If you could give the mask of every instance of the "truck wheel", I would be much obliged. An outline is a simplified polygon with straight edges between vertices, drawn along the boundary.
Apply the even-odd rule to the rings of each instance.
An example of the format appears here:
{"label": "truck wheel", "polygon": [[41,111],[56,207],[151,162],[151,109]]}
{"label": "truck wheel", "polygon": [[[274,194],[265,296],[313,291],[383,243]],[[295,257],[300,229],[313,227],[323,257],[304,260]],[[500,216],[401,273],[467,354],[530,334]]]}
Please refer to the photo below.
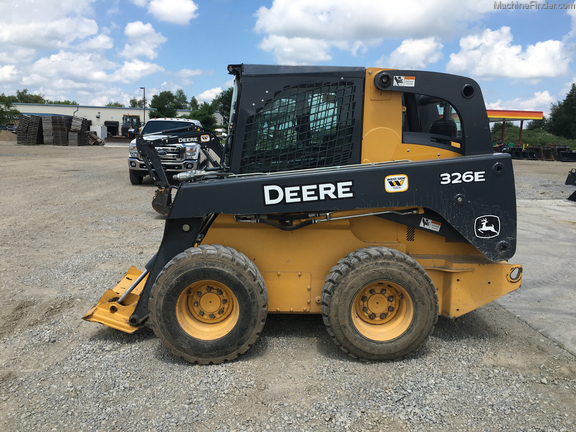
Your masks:
{"label": "truck wheel", "polygon": [[143,181],[143,177],[135,174],[130,170],[129,171],[129,178],[132,185],[137,185],[142,184]]}
{"label": "truck wheel", "polygon": [[216,364],[231,360],[244,353],[256,342],[264,325],[267,315],[268,299],[263,277],[255,265],[243,254],[231,248],[218,245],[202,245],[187,250],[174,257],[162,270],[153,286],[149,302],[151,322],[155,333],[173,354],[193,363],[206,364]]}
{"label": "truck wheel", "polygon": [[383,247],[370,247],[350,253],[331,269],[323,287],[321,301],[321,310],[324,322],[328,332],[338,346],[353,357],[365,360],[387,360],[405,357],[423,344],[431,333],[437,320],[438,300],[435,288],[430,278],[422,267],[406,254]]}

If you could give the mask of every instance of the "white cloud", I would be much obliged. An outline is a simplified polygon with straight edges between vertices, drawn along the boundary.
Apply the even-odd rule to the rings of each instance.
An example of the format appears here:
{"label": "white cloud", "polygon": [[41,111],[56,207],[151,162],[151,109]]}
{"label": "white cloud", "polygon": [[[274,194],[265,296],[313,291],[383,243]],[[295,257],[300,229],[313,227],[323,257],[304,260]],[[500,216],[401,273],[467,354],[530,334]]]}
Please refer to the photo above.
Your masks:
{"label": "white cloud", "polygon": [[193,82],[190,78],[190,77],[204,74],[204,71],[201,69],[192,70],[188,69],[185,68],[185,69],[178,70],[180,71],[170,73],[170,74],[178,77],[181,79],[181,83],[179,87],[185,86],[183,87],[185,87],[189,86],[193,84]]}
{"label": "white cloud", "polygon": [[141,7],[145,7],[148,3],[148,0],[130,0],[130,2],[136,5]]}
{"label": "white cloud", "polygon": [[123,66],[112,74],[110,78],[115,81],[119,81],[125,83],[133,83],[138,81],[145,76],[164,71],[163,67],[156,64],[142,61],[138,59],[133,59],[133,60],[125,62]]}
{"label": "white cloud", "polygon": [[132,58],[140,56],[145,56],[151,59],[157,58],[157,50],[167,39],[160,33],[156,32],[150,23],[145,24],[140,21],[138,21],[126,24],[124,33],[125,33],[129,40],[130,44],[126,44],[120,55],[126,58]]}
{"label": "white cloud", "polygon": [[198,95],[197,98],[199,102],[209,102],[211,101],[222,92],[222,88],[221,87],[217,87],[205,91]]}
{"label": "white cloud", "polygon": [[188,78],[192,76],[202,75],[204,70],[200,69],[191,70],[186,68],[178,71],[173,74],[177,76],[184,78]]}
{"label": "white cloud", "polygon": [[15,66],[13,65],[6,65],[1,67],[0,68],[0,81],[14,81],[16,80],[18,76],[18,72]]}
{"label": "white cloud", "polygon": [[276,59],[279,64],[293,65],[306,64],[313,64],[319,62],[331,60],[331,56],[328,53],[330,46],[328,42],[316,40],[309,38],[289,38],[282,36],[271,35],[265,38],[259,46],[262,50],[273,53]]}
{"label": "white cloud", "polygon": [[[576,35],[576,8],[572,9],[568,9],[567,11],[567,14],[571,17],[572,25],[572,29],[569,35],[572,36]],[[573,3],[576,4],[576,2]]]}
{"label": "white cloud", "polygon": [[82,17],[68,17],[52,21],[40,20],[23,23],[16,23],[4,22],[0,28],[0,43],[5,44],[14,44],[28,48],[40,48],[51,49],[68,47],[74,41],[84,39],[97,33],[98,29],[98,25],[94,20]]}
{"label": "white cloud", "polygon": [[556,98],[550,95],[548,91],[541,92],[535,92],[533,97],[523,98],[516,98],[512,100],[504,101],[499,99],[495,102],[486,104],[488,109],[499,109],[522,110],[530,110],[543,111],[545,115],[548,115],[551,103],[556,103]]}
{"label": "white cloud", "polygon": [[109,69],[113,69],[118,65],[105,59],[102,55],[94,53],[75,53],[61,50],[56,54],[46,57],[41,58],[34,63],[30,69],[31,75],[26,78],[30,81],[34,81],[33,75],[37,75],[47,79],[58,79],[60,78],[69,79],[80,82],[92,81],[103,81],[109,77],[103,70]]}
{"label": "white cloud", "polygon": [[[429,0],[425,2],[414,0],[407,0],[400,2],[388,2],[380,0],[366,0],[359,2],[351,2],[347,0],[274,0],[271,7],[260,7],[256,13],[257,21],[254,30],[266,35],[259,48],[275,54],[278,62],[292,64],[307,62],[312,58],[314,63],[331,59],[330,50],[334,48],[349,51],[354,55],[358,52],[380,44],[384,38],[402,38],[425,39],[431,37],[449,37],[463,28],[466,22],[479,20],[483,14],[493,10],[493,4],[471,0]],[[289,49],[293,42],[314,50],[314,55],[309,56],[299,51]]]}
{"label": "white cloud", "polygon": [[151,0],[147,11],[152,14],[158,20],[172,23],[180,25],[185,25],[198,16],[196,12],[199,7],[191,0]]}
{"label": "white cloud", "polygon": [[554,40],[539,42],[534,45],[527,45],[525,52],[520,45],[512,45],[513,38],[509,27],[504,27],[494,31],[487,29],[483,33],[464,37],[460,41],[460,53],[452,54],[445,70],[452,73],[467,73],[476,78],[489,78],[502,77],[520,79],[538,79],[546,77],[555,77],[563,75],[569,71],[568,64],[570,59],[562,42]]}
{"label": "white cloud", "polygon": [[401,69],[424,69],[427,65],[437,63],[442,57],[442,51],[443,45],[435,40],[433,37],[422,39],[410,39],[404,40],[398,48],[393,51],[388,59],[383,57],[375,63],[377,67],[387,67]]}
{"label": "white cloud", "polygon": [[35,49],[23,48],[19,48],[15,46],[5,46],[6,51],[0,53],[0,64],[29,64],[33,60],[36,55],[37,51]]}
{"label": "white cloud", "polygon": [[113,41],[108,35],[101,34],[88,40],[79,45],[78,49],[82,51],[86,50],[90,51],[97,50],[102,50],[111,49],[113,46]]}
{"label": "white cloud", "polygon": [[85,94],[85,92],[78,92],[88,98],[88,104],[95,106],[104,106],[111,102],[120,102],[125,106],[129,106],[129,102],[131,98],[126,92],[121,89],[117,87],[109,88],[104,88]]}
{"label": "white cloud", "polygon": [[26,76],[21,77],[21,81],[20,81],[22,85],[27,86],[40,86],[48,82],[48,79],[38,74],[34,73],[31,74]]}

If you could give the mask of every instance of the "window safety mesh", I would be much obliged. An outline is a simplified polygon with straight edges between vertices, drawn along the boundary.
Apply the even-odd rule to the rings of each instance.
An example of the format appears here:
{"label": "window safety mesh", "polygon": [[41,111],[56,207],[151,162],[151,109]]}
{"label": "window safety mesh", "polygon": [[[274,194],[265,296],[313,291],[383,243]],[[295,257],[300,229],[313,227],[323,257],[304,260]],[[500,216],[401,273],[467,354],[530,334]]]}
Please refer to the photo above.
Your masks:
{"label": "window safety mesh", "polygon": [[355,122],[354,111],[356,106],[355,95],[355,83],[348,81],[341,81],[336,83],[321,83],[287,87],[275,93],[273,99],[266,101],[265,105],[247,119],[240,165],[240,173],[261,172],[270,172],[342,165],[347,164],[351,156]]}

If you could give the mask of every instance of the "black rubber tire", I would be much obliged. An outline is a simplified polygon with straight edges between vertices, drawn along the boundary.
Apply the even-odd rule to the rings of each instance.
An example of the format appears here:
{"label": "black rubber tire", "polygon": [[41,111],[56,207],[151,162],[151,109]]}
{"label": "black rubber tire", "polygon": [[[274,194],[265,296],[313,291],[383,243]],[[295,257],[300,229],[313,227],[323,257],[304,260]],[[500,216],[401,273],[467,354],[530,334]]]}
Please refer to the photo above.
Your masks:
{"label": "black rubber tire", "polygon": [[[244,353],[257,341],[266,321],[268,306],[267,292],[262,275],[253,262],[243,254],[231,248],[218,245],[201,245],[187,250],[175,257],[163,268],[152,289],[149,302],[150,320],[155,333],[161,340],[162,344],[175,355],[193,363],[206,364],[217,364],[235,359],[239,355]],[[225,335],[215,340],[203,340],[193,337],[181,327],[176,314],[176,304],[179,297],[190,284],[204,280],[211,280],[224,284],[236,297],[239,313],[236,325]]]}
{"label": "black rubber tire", "polygon": [[[405,357],[420,347],[428,338],[437,322],[438,300],[436,290],[429,276],[419,264],[407,255],[395,250],[382,247],[369,247],[350,253],[331,269],[330,274],[326,277],[322,292],[321,309],[323,320],[328,332],[338,346],[352,357],[367,361],[391,360]],[[389,281],[400,286],[410,297],[413,312],[411,320],[402,334],[390,340],[381,341],[368,338],[359,331],[353,320],[353,303],[361,291],[369,285],[381,281]]]}
{"label": "black rubber tire", "polygon": [[135,174],[130,170],[129,171],[129,175],[130,183],[133,185],[139,185],[143,183],[143,176],[139,176]]}

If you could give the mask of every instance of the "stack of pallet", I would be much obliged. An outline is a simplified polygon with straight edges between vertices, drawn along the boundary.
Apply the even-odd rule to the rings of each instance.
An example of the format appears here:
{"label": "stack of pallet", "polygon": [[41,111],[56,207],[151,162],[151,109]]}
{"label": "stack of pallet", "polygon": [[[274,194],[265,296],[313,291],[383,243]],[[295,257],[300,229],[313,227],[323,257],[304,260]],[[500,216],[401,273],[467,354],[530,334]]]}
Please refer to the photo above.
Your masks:
{"label": "stack of pallet", "polygon": [[86,138],[87,145],[103,145],[105,144],[103,140],[98,137],[95,131],[86,131],[88,132],[84,132],[84,134]]}
{"label": "stack of pallet", "polygon": [[18,144],[43,144],[42,124],[39,116],[35,116],[21,115],[19,121],[19,125],[17,131],[17,138]]}
{"label": "stack of pallet", "polygon": [[70,131],[68,135],[69,146],[83,146],[88,145],[86,133],[89,129],[89,122],[85,119],[78,117],[73,117],[71,121]]}
{"label": "stack of pallet", "polygon": [[54,145],[61,146],[68,146],[68,132],[70,128],[71,121],[70,117],[57,116],[53,118],[53,123],[52,125],[53,129]]}
{"label": "stack of pallet", "polygon": [[52,116],[43,116],[42,119],[42,126],[43,132],[44,144],[54,144],[54,138],[52,124]]}

